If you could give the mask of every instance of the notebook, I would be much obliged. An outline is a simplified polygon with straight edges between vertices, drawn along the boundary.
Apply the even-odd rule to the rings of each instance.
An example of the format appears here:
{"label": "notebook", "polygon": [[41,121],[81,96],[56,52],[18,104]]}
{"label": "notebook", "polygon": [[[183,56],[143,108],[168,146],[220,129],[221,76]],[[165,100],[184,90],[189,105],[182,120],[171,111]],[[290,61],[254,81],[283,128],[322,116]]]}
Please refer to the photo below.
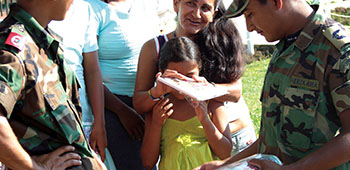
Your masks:
{"label": "notebook", "polygon": [[187,79],[189,80],[182,80],[175,78],[166,78],[160,77],[159,76],[158,81],[163,83],[192,98],[198,101],[203,101],[222,96],[223,95],[228,94],[228,91],[226,87],[220,86],[215,86],[214,84],[208,83],[201,83],[194,80],[190,78]]}

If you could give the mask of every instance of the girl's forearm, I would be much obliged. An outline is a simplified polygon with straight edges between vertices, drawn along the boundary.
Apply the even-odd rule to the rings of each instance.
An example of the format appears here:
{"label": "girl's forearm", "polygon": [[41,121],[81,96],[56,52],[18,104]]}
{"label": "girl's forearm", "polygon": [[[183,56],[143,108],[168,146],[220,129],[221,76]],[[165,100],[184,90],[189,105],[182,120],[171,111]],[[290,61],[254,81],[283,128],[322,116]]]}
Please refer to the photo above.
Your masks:
{"label": "girl's forearm", "polygon": [[231,139],[230,139],[221,133],[216,127],[213,122],[209,120],[204,120],[206,121],[201,122],[207,138],[209,144],[214,153],[221,159],[225,159],[229,157],[230,157],[232,148],[232,143]]}
{"label": "girl's forearm", "polygon": [[[161,134],[161,127],[156,126],[152,124],[148,130],[147,126],[145,130],[146,131],[144,136],[141,150],[141,154],[142,162],[145,168],[148,169],[152,169],[155,165],[157,162],[159,155],[160,146]],[[146,113],[149,114],[151,113]]]}

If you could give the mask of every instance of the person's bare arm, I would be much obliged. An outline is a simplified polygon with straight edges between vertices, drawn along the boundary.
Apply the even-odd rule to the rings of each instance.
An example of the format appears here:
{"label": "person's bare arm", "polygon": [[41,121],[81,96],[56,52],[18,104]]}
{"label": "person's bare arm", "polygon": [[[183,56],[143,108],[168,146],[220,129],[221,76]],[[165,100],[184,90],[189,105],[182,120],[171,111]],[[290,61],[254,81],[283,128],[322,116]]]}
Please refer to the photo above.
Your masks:
{"label": "person's bare arm", "polygon": [[[166,70],[161,74],[158,70],[157,66],[158,60],[158,56],[153,39],[145,43],[141,51],[138,63],[138,67],[133,98],[133,104],[135,109],[139,114],[146,113],[150,112],[154,106],[157,102],[151,99],[150,94],[153,98],[160,98],[164,95],[170,92],[173,89],[162,83],[157,81],[156,86],[154,86],[156,78],[160,76],[165,77],[169,77],[181,79],[186,79],[188,78],[178,73],[174,70]],[[149,95],[149,91],[150,89],[150,93]]]}
{"label": "person's bare arm", "polygon": [[233,163],[242,159],[250,156],[257,153],[258,149],[258,147],[259,139],[258,139],[251,145],[246,149],[232,157],[228,158],[224,160],[214,161],[208,162],[198,167],[193,169],[194,170],[214,170],[229,164]]}
{"label": "person's bare arm", "polygon": [[149,113],[146,114],[145,136],[144,137],[141,149],[141,156],[143,164],[146,169],[152,169],[155,165],[157,162],[159,156],[160,148],[161,134],[162,128],[166,121],[171,115],[173,112],[172,108],[173,104],[169,102],[169,99],[165,98],[164,98],[158,102],[153,108],[153,112]]}
{"label": "person's bare arm", "polygon": [[217,86],[223,86],[227,88],[229,92],[229,94],[216,98],[215,99],[216,101],[223,102],[225,101],[238,102],[242,94],[242,83],[241,79],[238,80],[230,83],[214,84]]}
{"label": "person's bare arm", "polygon": [[[145,136],[144,134],[141,150],[141,156],[142,162],[145,168],[148,169],[152,169],[156,163],[159,155],[160,142],[161,136],[161,127],[156,126],[152,125],[152,113],[148,113],[146,114],[145,123]],[[156,156],[153,155],[157,155],[157,159]]]}
{"label": "person's bare arm", "polygon": [[[157,59],[158,55],[156,49],[154,40],[152,39],[145,43],[142,48],[139,58],[136,78],[135,87],[133,98],[133,104],[136,111],[140,114],[144,113],[151,112],[152,109],[156,102],[152,100],[149,96],[148,92],[154,85],[155,80],[155,76],[158,71],[156,63],[157,63]],[[153,97],[160,97],[160,95],[155,93],[151,89],[151,93]]]}
{"label": "person's bare arm", "polygon": [[[228,121],[225,108],[221,102],[211,101],[207,107],[207,102],[199,102],[199,105],[195,109],[197,116],[203,127],[206,137],[211,148],[216,155],[221,159],[225,159],[229,157],[231,152],[232,146],[232,142],[230,136],[230,132],[228,124]],[[208,114],[208,109],[212,114],[212,121]]]}
{"label": "person's bare arm", "polygon": [[[74,147],[70,146],[64,146],[48,154],[32,157],[24,150],[18,141],[11,127],[8,122],[7,118],[2,114],[2,110],[0,108],[0,147],[2,150],[0,153],[0,162],[4,163],[8,168],[15,169],[37,170],[52,169],[65,169],[72,166],[76,166],[81,165],[80,156],[75,153],[68,153],[74,150]],[[67,153],[66,155],[61,156],[63,153]]]}
{"label": "person's bare arm", "polygon": [[122,124],[128,133],[131,139],[139,140],[142,139],[144,130],[144,121],[142,117],[132,108],[130,107],[121,100],[111,92],[109,90],[105,85],[104,87],[105,103],[105,107],[109,110],[116,114],[119,117]]}
{"label": "person's bare arm", "polygon": [[94,122],[93,127],[91,133],[89,142],[93,150],[95,150],[97,145],[98,152],[100,155],[103,162],[105,158],[105,149],[107,146],[107,142],[105,126],[104,109],[104,90],[102,82],[101,72],[99,66],[98,55],[97,51],[87,53],[83,53],[83,58],[84,76],[86,84],[86,88],[90,104],[94,118]]}
{"label": "person's bare arm", "polygon": [[3,163],[8,167],[12,169],[35,169],[35,164],[34,162],[29,155],[22,147],[19,143],[16,136],[15,135],[10,126],[7,119],[4,115],[0,113],[0,148],[2,148],[2,150],[0,153],[0,161]]}

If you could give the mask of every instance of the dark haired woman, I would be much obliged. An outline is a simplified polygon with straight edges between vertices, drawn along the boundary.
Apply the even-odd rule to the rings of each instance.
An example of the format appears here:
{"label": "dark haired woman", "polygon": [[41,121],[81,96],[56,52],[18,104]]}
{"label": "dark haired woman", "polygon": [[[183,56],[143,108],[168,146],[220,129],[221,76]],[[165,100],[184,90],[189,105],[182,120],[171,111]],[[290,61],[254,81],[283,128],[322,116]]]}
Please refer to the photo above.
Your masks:
{"label": "dark haired woman", "polygon": [[[206,28],[197,34],[195,41],[198,45],[201,52],[201,56],[203,65],[201,70],[200,75],[204,77],[209,81],[216,83],[218,85],[227,87],[232,91],[236,90],[241,91],[242,87],[241,82],[241,75],[242,77],[244,67],[242,55],[242,45],[241,38],[232,20],[229,20],[225,18],[221,18],[210,24]],[[242,96],[239,99],[237,103],[231,102],[232,100],[231,95],[228,95],[214,99],[225,103],[230,123],[231,138],[233,142],[232,155],[233,155],[243,150],[256,140],[256,136],[250,116],[249,110]]]}

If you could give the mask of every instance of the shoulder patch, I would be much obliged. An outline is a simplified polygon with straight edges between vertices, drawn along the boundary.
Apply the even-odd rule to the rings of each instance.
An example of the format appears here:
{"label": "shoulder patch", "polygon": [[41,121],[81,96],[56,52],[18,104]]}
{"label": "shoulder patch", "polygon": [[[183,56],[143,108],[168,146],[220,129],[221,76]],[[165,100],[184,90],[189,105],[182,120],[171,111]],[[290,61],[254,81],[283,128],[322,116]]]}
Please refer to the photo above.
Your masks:
{"label": "shoulder patch", "polygon": [[24,26],[19,24],[18,24],[11,26],[11,31],[8,36],[5,42],[5,44],[9,45],[13,47],[14,47],[20,51],[22,51],[25,45],[26,41],[26,39],[24,31]]}
{"label": "shoulder patch", "polygon": [[350,80],[350,44],[346,44],[342,49],[341,54],[342,54],[341,58],[336,62],[339,64],[339,68],[340,72],[346,74],[346,78],[348,78],[345,80]]}
{"label": "shoulder patch", "polygon": [[338,49],[340,50],[345,44],[350,43],[350,31],[349,31],[337,24],[335,24],[327,28],[323,31],[323,35]]}

